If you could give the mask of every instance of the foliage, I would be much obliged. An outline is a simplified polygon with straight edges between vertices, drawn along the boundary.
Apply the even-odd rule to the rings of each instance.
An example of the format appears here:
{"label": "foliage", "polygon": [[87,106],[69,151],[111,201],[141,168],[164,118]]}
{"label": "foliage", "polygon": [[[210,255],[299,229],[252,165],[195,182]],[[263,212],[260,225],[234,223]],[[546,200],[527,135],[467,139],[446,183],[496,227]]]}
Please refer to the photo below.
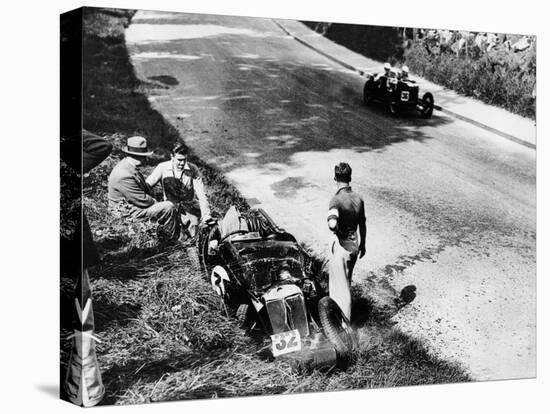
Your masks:
{"label": "foliage", "polygon": [[461,94],[474,97],[490,104],[502,107],[515,113],[534,119],[536,115],[536,105],[532,93],[536,80],[535,66],[536,54],[534,49],[528,51],[521,61],[517,60],[502,52],[488,53],[476,58],[448,53],[440,54],[429,54],[424,46],[420,44],[416,44],[405,51],[403,60],[413,72],[434,82],[447,87]]}

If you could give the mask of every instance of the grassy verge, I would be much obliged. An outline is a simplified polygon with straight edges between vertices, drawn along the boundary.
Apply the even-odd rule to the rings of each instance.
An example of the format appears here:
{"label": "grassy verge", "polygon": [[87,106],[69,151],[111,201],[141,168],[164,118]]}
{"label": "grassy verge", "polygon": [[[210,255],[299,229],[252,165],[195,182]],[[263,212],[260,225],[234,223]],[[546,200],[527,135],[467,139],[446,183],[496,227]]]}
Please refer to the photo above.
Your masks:
{"label": "grassy verge", "polygon": [[[318,372],[293,372],[285,362],[267,362],[258,351],[265,343],[260,339],[248,336],[238,329],[234,321],[223,316],[221,305],[199,269],[195,245],[160,248],[147,233],[129,234],[127,226],[112,220],[107,211],[106,196],[107,175],[121,156],[120,149],[128,135],[143,134],[152,140],[157,155],[152,164],[167,156],[167,150],[179,133],[150,107],[146,95],[159,86],[142,82],[135,78],[124,43],[123,30],[131,15],[120,11],[90,9],[85,13],[84,52],[84,127],[112,142],[115,149],[109,158],[84,179],[84,205],[104,264],[92,273],[97,332],[102,341],[98,346],[98,355],[107,392],[103,404],[127,404],[182,399],[289,393],[456,382],[467,381],[468,377],[458,367],[429,355],[420,343],[394,329],[389,321],[391,310],[380,308],[367,285],[354,287],[355,307],[360,307],[364,318],[358,327],[362,346],[355,356],[355,361],[346,371]],[[246,200],[216,171],[194,156],[192,160],[202,169],[207,186],[207,192],[214,212],[221,213],[232,203],[247,209]],[[64,313],[70,315],[72,288],[70,281],[62,278],[61,287]],[[322,260],[313,258],[312,271],[322,275]],[[66,362],[69,342],[62,342],[61,361]],[[65,333],[70,321],[61,321]]]}
{"label": "grassy verge", "polygon": [[466,56],[457,56],[453,53],[429,54],[424,46],[415,44],[405,51],[403,60],[413,72],[434,82],[449,88],[461,94],[474,97],[492,105],[504,108],[512,112],[532,119],[536,119],[536,102],[532,94],[536,79],[536,53],[534,49],[525,52],[521,59],[503,51],[487,54],[477,58]]}

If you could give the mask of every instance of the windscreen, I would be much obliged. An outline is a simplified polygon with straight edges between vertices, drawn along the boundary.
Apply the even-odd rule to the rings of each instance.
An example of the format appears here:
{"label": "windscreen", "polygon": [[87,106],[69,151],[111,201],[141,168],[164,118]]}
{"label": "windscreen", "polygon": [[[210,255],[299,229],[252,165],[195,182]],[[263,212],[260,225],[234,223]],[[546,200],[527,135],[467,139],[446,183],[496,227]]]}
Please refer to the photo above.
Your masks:
{"label": "windscreen", "polygon": [[246,220],[243,218],[235,206],[229,208],[222,220],[217,223],[219,227],[222,240],[229,235],[234,234],[241,232],[248,232],[249,230]]}

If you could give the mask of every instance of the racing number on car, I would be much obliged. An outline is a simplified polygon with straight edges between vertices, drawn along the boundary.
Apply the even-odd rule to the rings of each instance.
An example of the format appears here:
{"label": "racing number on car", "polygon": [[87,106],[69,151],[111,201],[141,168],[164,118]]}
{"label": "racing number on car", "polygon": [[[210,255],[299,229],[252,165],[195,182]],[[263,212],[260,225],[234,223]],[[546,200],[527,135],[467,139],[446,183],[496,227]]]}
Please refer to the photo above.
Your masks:
{"label": "racing number on car", "polygon": [[272,348],[273,356],[276,356],[296,351],[301,349],[301,341],[300,334],[298,330],[294,330],[276,334],[271,336],[272,340]]}
{"label": "racing number on car", "polygon": [[282,351],[286,348],[293,348],[297,346],[296,336],[291,336],[289,340],[283,339],[285,338],[280,338],[280,341],[277,343],[275,345],[278,351]]}

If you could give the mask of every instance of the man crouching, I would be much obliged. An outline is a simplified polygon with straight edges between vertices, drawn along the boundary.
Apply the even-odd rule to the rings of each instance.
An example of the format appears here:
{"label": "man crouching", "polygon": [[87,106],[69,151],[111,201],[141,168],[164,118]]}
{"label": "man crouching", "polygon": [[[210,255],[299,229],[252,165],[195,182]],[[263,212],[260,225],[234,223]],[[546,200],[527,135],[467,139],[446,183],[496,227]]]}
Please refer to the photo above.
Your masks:
{"label": "man crouching", "polygon": [[146,138],[138,136],[128,138],[127,145],[122,151],[128,155],[118,163],[110,174],[108,182],[108,191],[109,207],[113,212],[133,221],[140,221],[151,220],[157,222],[164,235],[171,240],[176,240],[179,235],[179,222],[175,205],[170,201],[157,202],[151,195],[151,190],[139,168],[147,157],[154,152],[148,150]]}
{"label": "man crouching", "polygon": [[146,179],[147,184],[152,188],[160,182],[163,192],[163,199],[173,202],[176,206],[181,219],[182,231],[182,238],[186,237],[194,239],[196,235],[196,230],[200,219],[206,220],[210,215],[210,211],[207,199],[205,194],[202,176],[197,166],[188,161],[187,149],[184,143],[177,142],[174,146],[171,152],[171,160],[160,163]]}
{"label": "man crouching", "polygon": [[[351,312],[351,294],[350,287],[353,270],[358,254],[361,259],[365,253],[366,229],[366,221],[363,198],[358,194],[353,192],[349,184],[351,180],[351,167],[346,163],[339,163],[335,168],[335,180],[338,190],[329,202],[328,227],[336,236],[331,244],[331,254],[329,266],[329,295],[339,306],[346,317],[350,320]],[[357,239],[357,229],[359,229],[360,240]]]}

